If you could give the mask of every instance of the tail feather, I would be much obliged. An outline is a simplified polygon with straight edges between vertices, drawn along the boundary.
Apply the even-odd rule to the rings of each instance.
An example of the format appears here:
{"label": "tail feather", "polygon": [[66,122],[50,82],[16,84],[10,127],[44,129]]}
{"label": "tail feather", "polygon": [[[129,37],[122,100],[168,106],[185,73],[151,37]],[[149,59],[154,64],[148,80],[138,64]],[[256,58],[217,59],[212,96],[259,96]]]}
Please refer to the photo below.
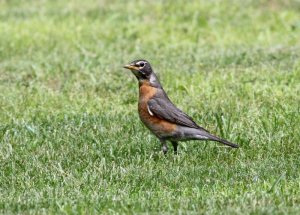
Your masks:
{"label": "tail feather", "polygon": [[217,138],[213,141],[216,141],[223,144],[227,145],[234,148],[239,148],[239,145],[235,144],[223,139],[215,137]]}
{"label": "tail feather", "polygon": [[205,131],[201,131],[202,134],[200,135],[207,137],[209,141],[210,140],[215,141],[234,148],[239,148],[239,145],[232,143],[226,140],[213,135]]}

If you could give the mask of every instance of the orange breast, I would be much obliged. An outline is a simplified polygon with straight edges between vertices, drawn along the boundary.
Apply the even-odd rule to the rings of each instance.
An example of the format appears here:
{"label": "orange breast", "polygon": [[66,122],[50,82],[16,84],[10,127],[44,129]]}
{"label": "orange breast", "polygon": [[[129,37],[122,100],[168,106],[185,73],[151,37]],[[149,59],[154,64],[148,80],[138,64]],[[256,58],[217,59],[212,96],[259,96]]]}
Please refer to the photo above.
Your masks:
{"label": "orange breast", "polygon": [[139,91],[139,102],[138,106],[139,114],[140,118],[145,125],[156,135],[159,137],[167,136],[169,133],[169,135],[173,132],[174,132],[176,128],[176,124],[171,123],[165,120],[159,118],[154,115],[151,115],[148,110],[147,103],[156,93],[157,89],[153,87],[149,84],[149,82],[144,81],[144,82],[140,84]]}

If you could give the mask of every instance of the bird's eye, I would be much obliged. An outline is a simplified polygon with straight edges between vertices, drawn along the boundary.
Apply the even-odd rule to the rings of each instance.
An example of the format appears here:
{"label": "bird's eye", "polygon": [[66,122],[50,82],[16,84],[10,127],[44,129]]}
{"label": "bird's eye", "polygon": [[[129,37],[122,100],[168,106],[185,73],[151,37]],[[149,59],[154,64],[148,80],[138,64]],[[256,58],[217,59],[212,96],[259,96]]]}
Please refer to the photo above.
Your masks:
{"label": "bird's eye", "polygon": [[144,62],[140,62],[139,65],[140,67],[144,67],[145,63],[144,65]]}

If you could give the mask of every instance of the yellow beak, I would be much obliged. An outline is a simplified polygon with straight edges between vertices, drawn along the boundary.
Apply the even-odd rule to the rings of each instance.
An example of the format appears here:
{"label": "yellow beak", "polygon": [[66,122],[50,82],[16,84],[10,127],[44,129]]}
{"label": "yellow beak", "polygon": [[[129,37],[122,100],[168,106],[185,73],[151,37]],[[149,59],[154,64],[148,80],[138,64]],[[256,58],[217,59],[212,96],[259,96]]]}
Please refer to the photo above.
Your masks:
{"label": "yellow beak", "polygon": [[132,70],[139,70],[139,68],[133,65],[125,65],[124,68]]}

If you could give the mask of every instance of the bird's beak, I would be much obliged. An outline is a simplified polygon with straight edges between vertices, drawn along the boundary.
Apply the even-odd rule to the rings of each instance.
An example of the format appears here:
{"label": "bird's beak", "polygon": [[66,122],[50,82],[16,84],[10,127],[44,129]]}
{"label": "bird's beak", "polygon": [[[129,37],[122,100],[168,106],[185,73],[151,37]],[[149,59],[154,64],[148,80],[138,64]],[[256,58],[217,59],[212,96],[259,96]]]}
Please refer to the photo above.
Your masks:
{"label": "bird's beak", "polygon": [[139,70],[139,68],[133,65],[125,65],[124,68],[132,70]]}

